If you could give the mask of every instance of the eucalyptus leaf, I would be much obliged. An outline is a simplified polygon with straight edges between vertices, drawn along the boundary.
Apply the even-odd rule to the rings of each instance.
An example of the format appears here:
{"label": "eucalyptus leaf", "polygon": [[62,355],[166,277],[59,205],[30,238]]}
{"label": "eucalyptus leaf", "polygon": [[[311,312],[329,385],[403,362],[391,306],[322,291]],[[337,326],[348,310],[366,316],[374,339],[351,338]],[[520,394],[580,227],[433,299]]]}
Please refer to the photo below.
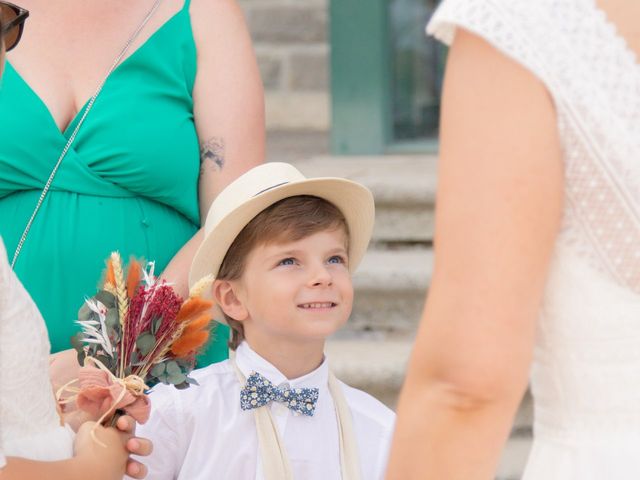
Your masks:
{"label": "eucalyptus leaf", "polygon": [[77,354],[77,360],[79,365],[82,366],[84,365],[84,361],[86,357],[86,352],[85,354],[84,350],[79,350]]}
{"label": "eucalyptus leaf", "polygon": [[106,355],[97,355],[95,358],[99,361],[102,362],[110,371],[112,368],[112,359]]}
{"label": "eucalyptus leaf", "polygon": [[170,361],[166,363],[166,371],[168,375],[181,374],[182,374],[182,371],[177,362],[173,361]]}
{"label": "eucalyptus leaf", "polygon": [[105,322],[108,327],[114,328],[119,325],[119,317],[117,308],[109,308],[106,315]]}
{"label": "eucalyptus leaf", "polygon": [[112,345],[117,344],[119,343],[120,337],[118,330],[118,329],[107,327],[107,332],[110,342],[111,340]]}
{"label": "eucalyptus leaf", "polygon": [[81,307],[78,312],[78,320],[81,321],[95,320],[96,318],[95,313],[90,309],[86,303],[84,303]]}
{"label": "eucalyptus leaf", "polygon": [[145,356],[152,350],[155,345],[156,341],[155,336],[152,334],[147,332],[142,334],[136,341],[136,345],[140,351],[141,355]]}
{"label": "eucalyptus leaf", "polygon": [[108,309],[116,308],[117,305],[115,296],[109,292],[105,290],[101,290],[92,298],[99,301]]}
{"label": "eucalyptus leaf", "polygon": [[162,323],[162,317],[159,317],[151,321],[151,333],[156,334],[158,331]]}
{"label": "eucalyptus leaf", "polygon": [[195,365],[195,361],[187,358],[180,358],[175,360],[176,362],[180,367],[183,372],[187,372],[193,370]]}
{"label": "eucalyptus leaf", "polygon": [[168,376],[168,382],[174,385],[177,385],[186,382],[187,376],[182,373],[176,373]]}
{"label": "eucalyptus leaf", "polygon": [[79,351],[83,349],[84,347],[83,341],[83,337],[84,337],[82,333],[76,333],[78,334],[72,336],[70,340],[72,346],[75,350]]}
{"label": "eucalyptus leaf", "polygon": [[190,377],[187,377],[186,382],[192,385],[200,386],[200,384],[194,379]]}
{"label": "eucalyptus leaf", "polygon": [[160,363],[160,364],[155,365],[151,371],[151,373],[154,377],[158,377],[166,372],[166,367],[164,363]]}

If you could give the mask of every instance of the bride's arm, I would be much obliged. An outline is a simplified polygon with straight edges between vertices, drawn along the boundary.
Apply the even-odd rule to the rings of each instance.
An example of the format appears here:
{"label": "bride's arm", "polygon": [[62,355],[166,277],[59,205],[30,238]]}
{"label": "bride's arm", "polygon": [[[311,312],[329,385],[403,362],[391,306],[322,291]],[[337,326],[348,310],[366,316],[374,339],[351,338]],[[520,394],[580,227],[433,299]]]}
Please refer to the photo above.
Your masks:
{"label": "bride's arm", "polygon": [[397,425],[387,479],[435,479],[460,480],[493,479],[497,462],[528,380],[537,315],[544,288],[550,258],[560,222],[563,202],[563,165],[554,106],[545,88],[532,74],[474,35],[459,30],[449,54],[443,97],[435,243],[436,259],[433,280],[400,402]]}
{"label": "bride's arm", "polygon": [[95,434],[102,445],[100,445],[92,438],[91,431],[94,426],[93,422],[86,422],[80,429],[74,440],[74,456],[68,459],[56,461],[40,461],[17,457],[7,457],[5,466],[0,467],[0,479],[5,480],[85,480],[89,478],[96,480],[120,480],[125,472],[132,478],[141,479],[145,477],[147,472],[146,467],[138,462],[128,459],[129,452],[144,456],[149,455],[152,449],[152,445],[150,441],[138,438],[130,438],[134,428],[134,421],[129,417],[121,417],[118,421],[118,429],[97,426]]}

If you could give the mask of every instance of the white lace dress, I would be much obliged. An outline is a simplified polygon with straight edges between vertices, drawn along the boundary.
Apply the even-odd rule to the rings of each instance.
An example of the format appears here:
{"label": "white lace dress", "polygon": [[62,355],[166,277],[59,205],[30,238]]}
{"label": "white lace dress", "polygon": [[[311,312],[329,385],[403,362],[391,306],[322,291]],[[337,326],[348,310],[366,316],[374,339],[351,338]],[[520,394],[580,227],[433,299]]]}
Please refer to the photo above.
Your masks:
{"label": "white lace dress", "polygon": [[593,0],[445,0],[430,22],[427,32],[450,44],[459,26],[478,35],[528,69],[545,84],[556,106],[558,127],[564,148],[566,201],[562,231],[558,238],[540,318],[531,381],[535,407],[534,442],[524,477],[528,480],[640,479],[640,62]]}
{"label": "white lace dress", "polygon": [[0,237],[0,467],[5,465],[5,457],[14,456],[38,460],[59,460],[69,458],[73,455],[73,431],[68,427],[60,427],[60,418],[56,411],[54,396],[49,378],[49,359],[50,345],[45,324],[37,308],[9,266],[3,242]]}

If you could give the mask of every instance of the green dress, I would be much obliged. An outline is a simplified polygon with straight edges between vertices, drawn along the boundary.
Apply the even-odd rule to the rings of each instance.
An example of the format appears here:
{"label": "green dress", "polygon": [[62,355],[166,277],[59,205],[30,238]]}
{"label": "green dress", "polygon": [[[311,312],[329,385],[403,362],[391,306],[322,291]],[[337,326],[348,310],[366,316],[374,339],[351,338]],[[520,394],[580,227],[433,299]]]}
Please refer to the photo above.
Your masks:
{"label": "green dress", "polygon": [[[15,267],[16,273],[39,307],[47,324],[53,352],[70,348],[70,337],[77,332],[77,312],[85,297],[94,294],[110,252],[118,250],[125,260],[132,256],[156,261],[156,272],[162,272],[169,261],[199,228],[197,189],[199,170],[199,145],[194,123],[192,91],[196,73],[196,51],[192,33],[187,1],[183,9],[172,17],[139,48],[120,64],[108,79],[60,167],[45,201],[34,222]],[[50,172],[81,116],[82,109],[64,132],[60,132],[46,106],[8,61],[0,85],[0,233],[11,258]],[[199,360],[201,366],[227,358],[227,327],[216,327],[211,345]]]}

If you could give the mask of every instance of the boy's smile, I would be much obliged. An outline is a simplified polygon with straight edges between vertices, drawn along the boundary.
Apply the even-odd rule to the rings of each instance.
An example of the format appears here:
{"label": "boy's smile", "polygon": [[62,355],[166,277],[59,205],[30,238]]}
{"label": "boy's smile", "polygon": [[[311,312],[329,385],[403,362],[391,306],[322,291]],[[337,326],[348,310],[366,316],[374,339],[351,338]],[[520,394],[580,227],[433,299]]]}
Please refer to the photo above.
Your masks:
{"label": "boy's smile", "polygon": [[353,288],[348,267],[347,242],[346,232],[341,228],[325,230],[291,242],[258,245],[247,256],[244,270],[241,279],[230,281],[238,301],[232,316],[242,322],[245,337],[253,349],[259,352],[276,348],[284,349],[304,347],[322,352],[325,339],[341,327],[347,320],[351,312],[353,300]]}
{"label": "boy's smile", "polygon": [[300,308],[307,310],[315,311],[319,311],[321,310],[323,311],[333,307],[337,306],[337,303],[333,302],[328,302],[324,303],[320,302],[314,302],[312,303],[307,303],[299,305],[297,306]]}

